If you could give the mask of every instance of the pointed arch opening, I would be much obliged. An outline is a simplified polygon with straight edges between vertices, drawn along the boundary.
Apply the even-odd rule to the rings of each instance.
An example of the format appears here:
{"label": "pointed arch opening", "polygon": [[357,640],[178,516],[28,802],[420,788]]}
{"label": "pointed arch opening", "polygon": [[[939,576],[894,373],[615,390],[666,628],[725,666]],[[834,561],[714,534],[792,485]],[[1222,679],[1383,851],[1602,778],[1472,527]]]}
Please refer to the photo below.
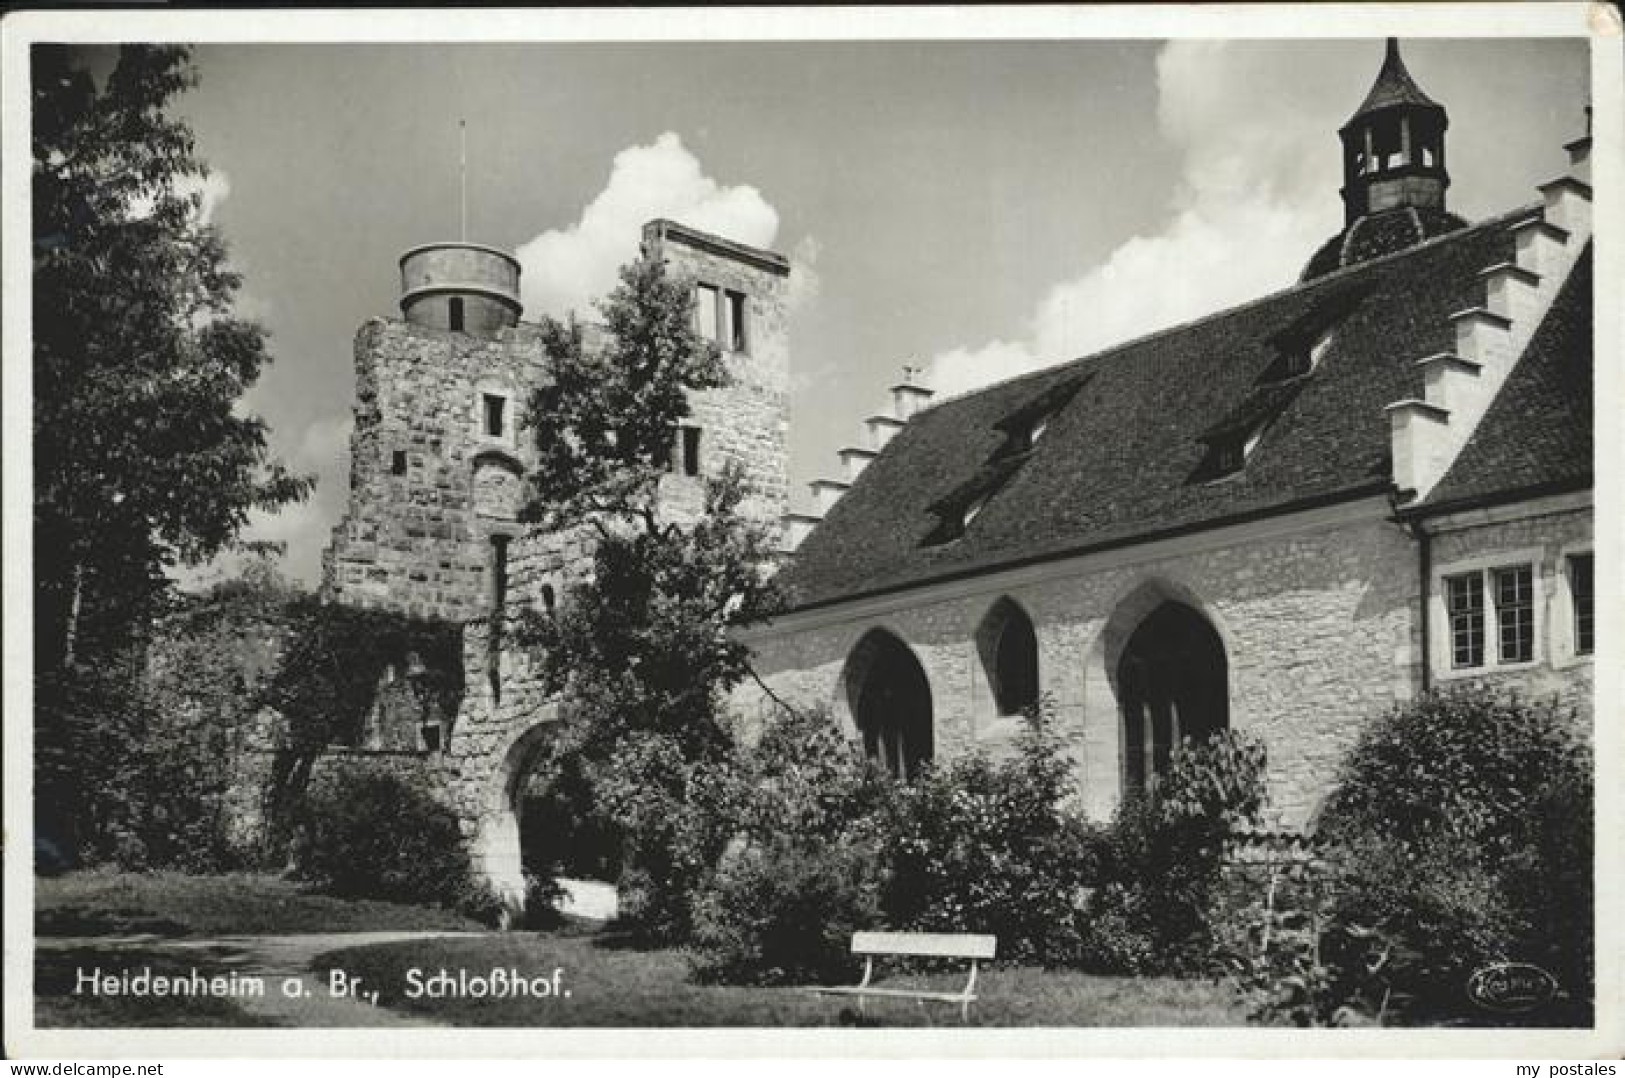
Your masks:
{"label": "pointed arch opening", "polygon": [[867,755],[891,774],[906,781],[914,777],[933,758],[934,742],[931,690],[924,671],[916,656],[899,638],[883,630],[871,630],[857,643],[847,661],[843,679],[846,702]]}
{"label": "pointed arch opening", "polygon": [[995,603],[983,620],[976,634],[977,650],[991,695],[994,714],[1000,718],[1027,714],[1037,703],[1039,692],[1039,665],[1036,633],[1030,618],[1019,604],[1005,596]]}
{"label": "pointed arch opening", "polygon": [[1167,770],[1174,747],[1187,739],[1198,742],[1229,727],[1227,662],[1223,642],[1214,627],[1195,609],[1179,601],[1165,601],[1146,616],[1130,636],[1117,663],[1117,686],[1122,722],[1123,789],[1130,794],[1144,790]]}

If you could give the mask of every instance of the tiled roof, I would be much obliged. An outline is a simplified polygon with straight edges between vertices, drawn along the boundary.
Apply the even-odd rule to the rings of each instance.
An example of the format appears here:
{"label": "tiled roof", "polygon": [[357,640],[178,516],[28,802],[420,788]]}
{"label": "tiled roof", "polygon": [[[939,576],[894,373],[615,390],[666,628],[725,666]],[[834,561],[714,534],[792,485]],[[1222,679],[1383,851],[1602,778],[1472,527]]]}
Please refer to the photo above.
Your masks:
{"label": "tiled roof", "polygon": [[1402,206],[1358,218],[1320,247],[1309,261],[1300,279],[1311,280],[1342,268],[1399,251],[1413,245],[1465,227],[1468,223],[1455,214],[1438,208]]}
{"label": "tiled roof", "polygon": [[1592,250],[1588,244],[1542,324],[1456,461],[1423,504],[1424,511],[1542,489],[1562,489],[1589,485],[1593,475],[1592,318]]}
{"label": "tiled roof", "polygon": [[[910,420],[805,540],[782,578],[797,606],[814,605],[1081,550],[1098,548],[1391,489],[1388,404],[1423,395],[1417,360],[1455,345],[1449,315],[1485,302],[1480,270],[1514,257],[1508,224],[1532,212],[1526,207],[1411,249],[1330,274],[1252,303],[933,406]],[[1207,481],[1211,447],[1205,441],[1255,413],[1268,426],[1239,473]],[[1292,389],[1265,389],[1279,374],[1282,350],[1334,327],[1336,331],[1314,370]],[[1049,400],[1060,400],[1040,441],[1027,452],[1012,453],[1011,421]],[[985,495],[977,514],[964,526],[963,511]]]}
{"label": "tiled roof", "polygon": [[1401,105],[1406,105],[1443,111],[1442,107],[1422,91],[1406,68],[1400,54],[1397,39],[1391,37],[1387,39],[1384,62],[1370,91],[1349,122],[1369,113]]}

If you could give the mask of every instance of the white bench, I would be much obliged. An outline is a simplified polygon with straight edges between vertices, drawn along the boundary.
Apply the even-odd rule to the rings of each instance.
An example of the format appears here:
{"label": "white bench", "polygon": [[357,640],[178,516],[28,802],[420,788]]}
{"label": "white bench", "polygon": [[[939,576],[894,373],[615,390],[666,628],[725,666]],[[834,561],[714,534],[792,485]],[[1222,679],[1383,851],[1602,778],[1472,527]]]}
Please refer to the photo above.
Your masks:
{"label": "white bench", "polygon": [[[865,968],[860,984],[848,986],[813,986],[808,990],[822,994],[856,996],[861,1012],[868,997],[911,998],[922,1002],[958,1003],[961,1008],[962,1021],[968,1019],[968,1007],[977,998],[974,992],[978,975],[978,962],[995,958],[997,940],[990,935],[888,932],[858,932],[852,936],[851,953],[865,957]],[[876,956],[942,957],[968,960],[970,964],[968,980],[958,993],[905,988],[882,988],[873,986]]]}

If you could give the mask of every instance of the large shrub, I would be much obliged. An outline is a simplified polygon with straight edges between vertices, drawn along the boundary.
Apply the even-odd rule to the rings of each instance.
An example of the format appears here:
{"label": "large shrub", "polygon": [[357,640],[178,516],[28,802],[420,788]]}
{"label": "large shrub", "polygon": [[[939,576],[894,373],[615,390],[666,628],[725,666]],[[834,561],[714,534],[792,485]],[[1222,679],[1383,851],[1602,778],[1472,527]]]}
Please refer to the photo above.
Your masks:
{"label": "large shrub", "polygon": [[737,765],[713,783],[710,810],[725,818],[732,838],[720,864],[695,900],[694,973],[702,980],[759,983],[829,982],[851,973],[850,934],[879,923],[883,870],[881,834],[891,787],[823,712],[781,713],[769,720],[760,739],[742,752]]}
{"label": "large shrub", "polygon": [[731,812],[718,800],[730,784],[730,761],[725,755],[699,760],[687,759],[681,740],[661,733],[627,733],[615,744],[606,759],[592,763],[595,812],[618,837],[622,862],[618,881],[619,925],[641,943],[653,945],[682,945],[693,933],[695,896],[712,873],[726,843]]}
{"label": "large shrub", "polygon": [[1198,744],[1188,740],[1175,749],[1167,771],[1145,793],[1124,799],[1110,826],[1091,835],[1090,881],[1095,887],[1083,919],[1078,958],[1081,965],[1103,972],[1190,972],[1206,968],[1215,947],[1217,906],[1227,845],[1237,828],[1257,824],[1264,807],[1266,755],[1262,744],[1243,734],[1226,730]]}
{"label": "large shrub", "polygon": [[1536,704],[1473,687],[1434,693],[1389,712],[1367,729],[1343,766],[1337,789],[1324,809],[1319,830],[1342,854],[1334,929],[1368,938],[1367,951],[1383,964],[1390,1011],[1404,1021],[1486,1021],[1492,1016],[1471,1005],[1465,989],[1474,970],[1496,961],[1534,962],[1558,978],[1568,1003],[1534,1021],[1572,1019],[1588,1008],[1593,984],[1592,779],[1590,752],[1572,716],[1553,704]]}
{"label": "large shrub", "polygon": [[923,930],[991,933],[999,937],[1001,957],[1063,964],[1076,950],[1075,918],[1089,853],[1084,827],[1071,810],[1071,762],[1065,754],[1046,704],[1032,715],[1011,757],[996,761],[977,751],[930,769],[899,793],[886,845],[890,873],[884,901],[888,920],[899,927]]}
{"label": "large shrub", "polygon": [[501,911],[486,886],[474,878],[456,815],[421,782],[361,761],[346,761],[316,776],[306,790],[297,813],[293,851],[298,873],[326,892],[343,897],[363,897],[459,909],[484,919],[494,919]]}

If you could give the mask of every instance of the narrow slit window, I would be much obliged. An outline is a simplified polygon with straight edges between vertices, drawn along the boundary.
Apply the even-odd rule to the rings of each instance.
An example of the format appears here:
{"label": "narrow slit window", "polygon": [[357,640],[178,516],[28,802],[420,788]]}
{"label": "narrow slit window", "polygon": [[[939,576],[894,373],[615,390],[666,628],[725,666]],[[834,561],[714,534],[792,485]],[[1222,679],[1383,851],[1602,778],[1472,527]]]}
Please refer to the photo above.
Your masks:
{"label": "narrow slit window", "polygon": [[487,676],[493,699],[497,702],[501,701],[502,675],[503,627],[508,586],[508,549],[509,537],[505,535],[490,535],[488,588]]}
{"label": "narrow slit window", "polygon": [[493,617],[499,616],[505,609],[508,586],[508,548],[509,538],[504,535],[492,535],[490,539],[490,564],[491,572],[489,602]]}
{"label": "narrow slit window", "polygon": [[726,291],[727,332],[727,346],[732,352],[743,353],[748,351],[747,316],[746,296],[740,292]]}
{"label": "narrow slit window", "polygon": [[1593,553],[1570,555],[1568,559],[1569,578],[1574,624],[1574,648],[1576,654],[1589,655],[1594,653],[1594,585],[1593,581],[1594,561]]}
{"label": "narrow slit window", "polygon": [[465,323],[464,312],[464,300],[459,297],[454,297],[449,300],[448,308],[448,320],[449,328],[453,331],[463,331]]}
{"label": "narrow slit window", "polygon": [[1495,596],[1498,631],[1498,660],[1503,664],[1527,662],[1533,660],[1534,622],[1532,566],[1525,565],[1494,570]]}
{"label": "narrow slit window", "polygon": [[398,476],[403,476],[407,474],[408,464],[407,453],[402,450],[396,450],[392,452],[391,463],[391,470],[393,475]]}
{"label": "narrow slit window", "polygon": [[1484,661],[1484,599],[1482,574],[1476,572],[1445,578],[1446,596],[1453,667],[1458,669],[1482,666]]}
{"label": "narrow slit window", "polygon": [[681,465],[683,474],[687,476],[698,476],[701,470],[700,459],[702,436],[702,428],[695,426],[685,426],[681,428],[682,456]]}
{"label": "narrow slit window", "polygon": [[500,438],[505,436],[505,417],[506,400],[503,396],[496,394],[484,394],[484,420],[485,432],[488,436]]}

